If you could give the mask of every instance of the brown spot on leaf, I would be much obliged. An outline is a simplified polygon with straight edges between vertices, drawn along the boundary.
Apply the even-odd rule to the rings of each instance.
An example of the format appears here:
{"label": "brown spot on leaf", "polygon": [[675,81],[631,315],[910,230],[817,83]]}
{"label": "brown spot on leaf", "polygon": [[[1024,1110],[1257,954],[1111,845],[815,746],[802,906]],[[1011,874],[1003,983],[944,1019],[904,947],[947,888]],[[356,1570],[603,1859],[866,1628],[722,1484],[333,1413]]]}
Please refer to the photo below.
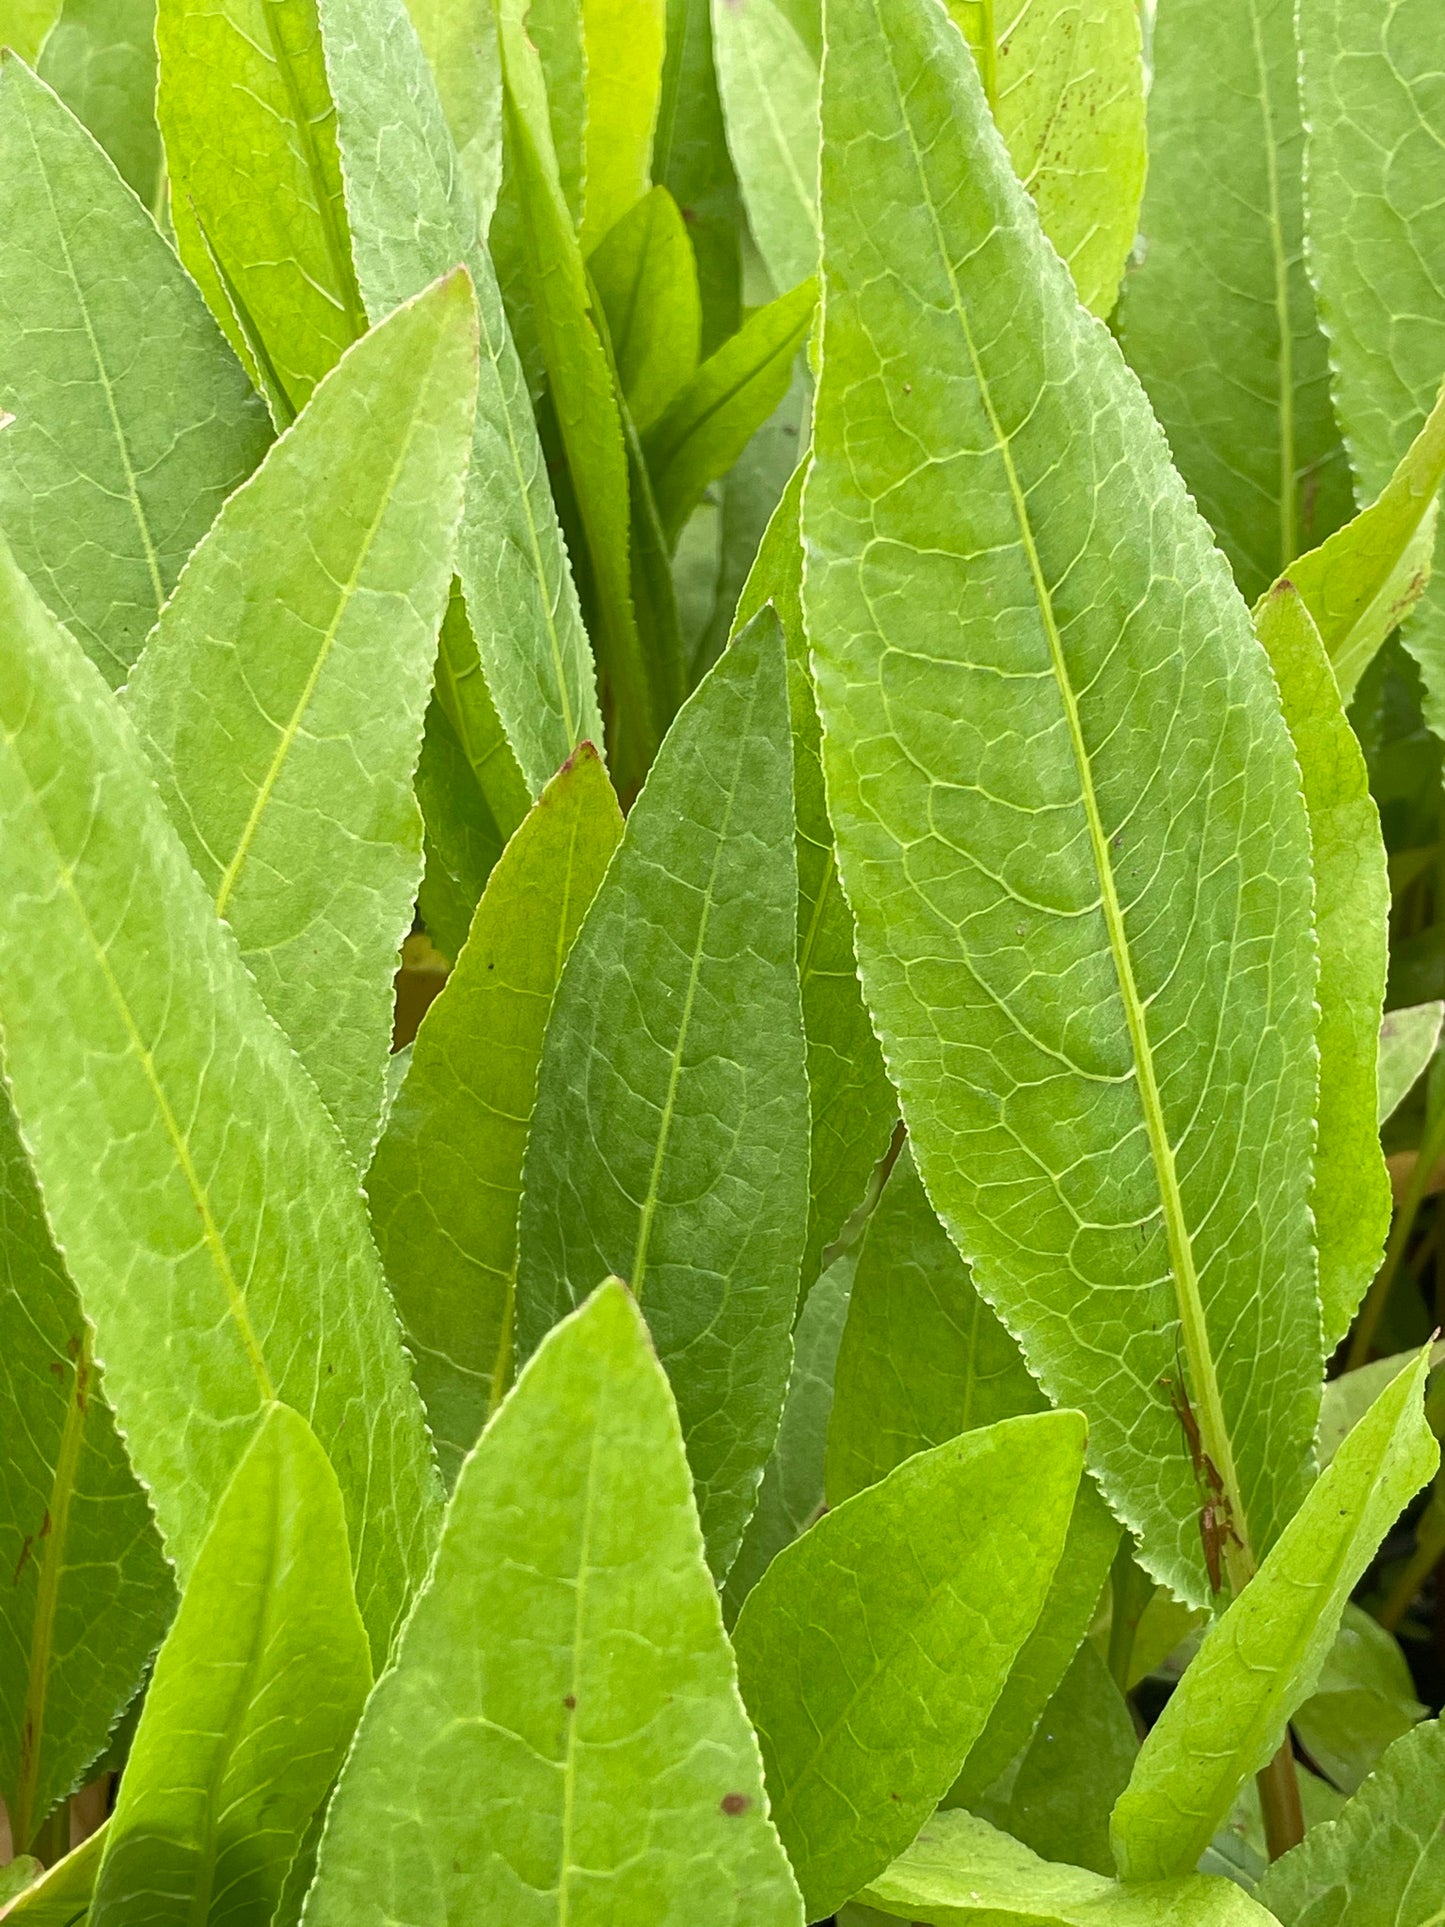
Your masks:
{"label": "brown spot on leaf", "polygon": [[740,1793],[735,1792],[725,1795],[721,1800],[720,1805],[722,1812],[730,1816],[738,1816],[747,1811],[751,1804],[747,1796]]}

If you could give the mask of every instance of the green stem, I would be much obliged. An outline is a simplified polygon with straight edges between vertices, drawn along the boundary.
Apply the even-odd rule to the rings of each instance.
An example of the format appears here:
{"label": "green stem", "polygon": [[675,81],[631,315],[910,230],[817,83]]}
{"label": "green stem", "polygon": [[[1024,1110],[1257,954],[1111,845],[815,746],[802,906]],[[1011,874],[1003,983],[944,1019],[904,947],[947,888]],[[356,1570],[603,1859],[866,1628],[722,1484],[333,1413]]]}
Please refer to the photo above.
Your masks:
{"label": "green stem", "polygon": [[1445,1507],[1438,1483],[1432,1500],[1419,1522],[1416,1549],[1392,1587],[1378,1615],[1380,1625],[1391,1633],[1396,1631],[1421,1588],[1445,1555]]}

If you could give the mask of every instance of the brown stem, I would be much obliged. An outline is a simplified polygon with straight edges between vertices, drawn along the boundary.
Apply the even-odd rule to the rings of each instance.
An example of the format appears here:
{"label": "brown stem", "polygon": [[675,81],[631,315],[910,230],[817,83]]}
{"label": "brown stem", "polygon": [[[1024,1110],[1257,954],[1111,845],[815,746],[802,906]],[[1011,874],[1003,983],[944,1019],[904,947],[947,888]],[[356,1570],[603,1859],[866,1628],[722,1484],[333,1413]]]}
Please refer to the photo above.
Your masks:
{"label": "brown stem", "polygon": [[1290,1735],[1287,1728],[1281,1747],[1271,1761],[1256,1777],[1269,1859],[1275,1861],[1303,1840],[1305,1831],[1297,1769]]}

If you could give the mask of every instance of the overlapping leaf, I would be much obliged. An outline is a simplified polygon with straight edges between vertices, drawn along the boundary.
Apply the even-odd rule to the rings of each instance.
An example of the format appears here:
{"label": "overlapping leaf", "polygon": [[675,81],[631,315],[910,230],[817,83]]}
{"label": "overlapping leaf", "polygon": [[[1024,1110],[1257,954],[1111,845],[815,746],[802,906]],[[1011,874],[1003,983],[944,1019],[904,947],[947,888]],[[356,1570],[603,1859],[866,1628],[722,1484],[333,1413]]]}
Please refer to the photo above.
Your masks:
{"label": "overlapping leaf", "polygon": [[1322,1356],[1306,1195],[1311,1161],[1314,956],[1305,820],[1288,733],[1250,623],[1113,341],[1086,316],[1008,165],[966,48],[926,0],[834,8],[824,80],[824,336],[813,467],[804,493],[805,603],[817,670],[829,802],[868,995],[929,1195],[1051,1397],[1089,1412],[1091,1463],[1154,1573],[1198,1603],[1210,1593],[1198,1523],[1204,1476],[1166,1382],[1188,1397],[1240,1537],[1263,1551],[1304,1496]]}
{"label": "overlapping leaf", "polygon": [[136,1483],[103,1393],[81,1307],[46,1226],[38,1193],[6,1099],[0,1095],[0,1426],[6,1445],[0,1464],[0,1567],[9,1579],[0,1594],[0,1784],[17,1852],[24,1852],[57,1798],[68,1794],[100,1751],[117,1716],[134,1694],[173,1605],[173,1590],[144,1495]]}
{"label": "overlapping leaf", "polygon": [[372,1221],[416,1365],[416,1375],[448,1485],[510,1383],[522,1170],[547,1022],[562,965],[621,834],[621,815],[595,751],[585,746],[548,787],[497,865],[449,981],[421,1026],[408,1074],[366,1180]]}
{"label": "overlapping leaf", "polygon": [[709,0],[669,0],[663,73],[652,157],[652,178],[667,189],[684,213],[696,258],[702,310],[702,349],[708,354],[736,330],[740,317],[741,280],[740,207],[737,183],[728,150],[718,91]]}
{"label": "overlapping leaf", "polygon": [[148,207],[156,207],[162,172],[161,141],[155,113],[157,66],[155,39],[156,0],[65,0],[55,27],[46,41],[37,71],[105,148],[125,181]]}
{"label": "overlapping leaf", "polygon": [[185,1577],[262,1406],[277,1397],[306,1414],[332,1459],[345,1500],[359,1602],[379,1657],[430,1554],[438,1495],[429,1446],[349,1160],[315,1089],[273,1023],[159,799],[136,735],[78,646],[51,617],[7,556],[0,553],[0,890],[8,909],[0,931],[0,1010],[13,1103],[40,1181],[46,1212],[96,1334],[106,1389],[174,1560]]}
{"label": "overlapping leaf", "polygon": [[1349,479],[1330,405],[1327,353],[1303,259],[1302,129],[1298,93],[1293,0],[1173,0],[1156,23],[1149,107],[1149,173],[1141,217],[1143,259],[1127,279],[1119,317],[1126,353],[1145,384],[1185,479],[1233,565],[1242,592],[1252,600],[1301,552],[1316,545],[1350,513]]}
{"label": "overlapping leaf", "polygon": [[402,1917],[423,1927],[468,1920],[551,1927],[585,1919],[607,1927],[666,1920],[730,1927],[802,1927],[797,1893],[766,1809],[756,1741],[744,1716],[699,1529],[675,1409],[634,1304],[613,1281],[547,1338],[463,1469],[428,1586],[407,1626],[394,1666],[374,1693],[334,1799],[306,1917],[308,1927],[378,1927]]}
{"label": "overlapping leaf", "polygon": [[471,285],[462,271],[396,312],[348,352],[245,488],[232,497],[193,556],[132,674],[124,699],[174,821],[271,1012],[298,1051],[361,1170],[377,1138],[398,949],[410,925],[421,868],[421,823],[412,789],[461,509],[475,398],[476,332]]}
{"label": "overlapping leaf", "polygon": [[258,462],[270,435],[264,411],[174,255],[89,134],[12,55],[0,70],[0,175],[6,183],[6,219],[0,227],[0,411],[13,418],[0,434],[0,529],[51,609],[69,626],[113,686],[123,681],[189,553],[227,496]]}
{"label": "overlapping leaf", "polygon": [[586,97],[580,238],[584,251],[593,248],[647,191],[664,62],[667,0],[581,0]]}
{"label": "overlapping leaf", "polygon": [[372,1681],[367,1639],[352,1594],[347,1533],[340,1492],[331,1466],[305,1421],[284,1405],[270,1405],[237,1467],[194,1564],[177,1616],[159,1655],[109,1825],[88,1919],[91,1927],[133,1927],[140,1921],[184,1927],[200,1918],[214,1926],[272,1920],[289,1867],[312,1815],[334,1779]]}
{"label": "overlapping leaf", "polygon": [[516,828],[519,784],[495,737],[499,717],[529,796],[533,797],[580,742],[602,738],[589,649],[557,522],[522,372],[508,331],[494,272],[478,231],[478,217],[419,42],[401,0],[322,0],[321,15],[361,288],[370,313],[378,318],[462,261],[473,277],[481,334],[481,373],[467,497],[457,549],[470,626],[453,617],[444,636],[438,688],[454,729],[468,751],[503,836]]}
{"label": "overlapping leaf", "polygon": [[174,226],[181,257],[281,423],[300,411],[316,384],[367,325],[352,259],[332,103],[328,89],[316,0],[158,0],[156,30],[160,61],[158,103]]}
{"label": "overlapping leaf", "polygon": [[604,1275],[623,1276],[635,1292],[674,1387],[714,1572],[726,1574],[752,1509],[783,1405],[807,1208],[808,1103],[796,967],[797,882],[792,842],[792,780],[783,645],[776,622],[766,612],[730,648],[678,717],[630,816],[622,842],[563,969],[546,1037],[524,1172],[517,1316],[520,1357]]}

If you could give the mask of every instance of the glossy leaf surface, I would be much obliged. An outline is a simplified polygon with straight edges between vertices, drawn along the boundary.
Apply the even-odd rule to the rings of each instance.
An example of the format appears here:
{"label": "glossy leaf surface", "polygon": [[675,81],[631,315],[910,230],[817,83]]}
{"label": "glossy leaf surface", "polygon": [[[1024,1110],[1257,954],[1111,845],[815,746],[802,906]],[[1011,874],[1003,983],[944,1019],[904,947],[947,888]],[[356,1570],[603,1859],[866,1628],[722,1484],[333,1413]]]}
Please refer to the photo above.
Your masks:
{"label": "glossy leaf surface", "polygon": [[91,1927],[188,1927],[199,1918],[216,1927],[270,1919],[305,1829],[338,1769],[372,1681],[368,1642],[352,1596],[346,1525],[335,1473],[304,1419],[283,1405],[269,1406],[224,1495],[191,1572],[174,1624],[159,1654],[106,1839],[88,1920]]}
{"label": "glossy leaf surface", "polygon": [[882,1871],[913,1836],[947,1789],[1001,1690],[1014,1656],[1036,1620],[1064,1542],[1083,1461],[1084,1427],[1076,1413],[1048,1413],[1004,1422],[911,1458],[878,1485],[836,1508],[777,1558],[744,1604],[734,1635],[742,1693],[760,1738],[774,1818],[802,1890],[809,1920],[823,1918]]}
{"label": "glossy leaf surface", "polygon": [[432,1576],[402,1639],[395,1665],[373,1695],[332,1806],[307,1927],[378,1927],[401,1916],[421,1927],[565,1927],[569,1921],[628,1927],[645,1920],[716,1923],[716,1927],[801,1927],[803,1912],[767,1812],[756,1742],[744,1716],[703,1547],[674,1405],[633,1302],[614,1281],[547,1337],[461,1472]]}
{"label": "glossy leaf surface", "polygon": [[1198,1529],[1199,1475],[1167,1385],[1183,1363],[1191,1404],[1243,1538],[1267,1548],[1307,1485],[1321,1362],[1308,1212],[1314,971],[1306,824],[1290,741],[1250,622],[1112,340],[1082,310],[1002,152],[967,48],[926,0],[836,9],[824,79],[824,335],[813,466],[804,492],[805,602],[818,680],[828,794],[866,991],[929,1196],[1051,1398],[1089,1413],[1091,1464],[1154,1574],[1199,1604],[1210,1590]]}
{"label": "glossy leaf surface", "polygon": [[399,947],[410,926],[421,869],[421,821],[412,790],[440,625],[447,603],[472,430],[477,337],[471,286],[462,272],[400,309],[347,353],[244,489],[231,498],[194,554],[131,676],[124,699],[172,818],[268,1007],[308,1069],[360,1170],[366,1167],[377,1135]]}
{"label": "glossy leaf surface", "polygon": [[524,1174],[518,1292],[518,1356],[525,1357],[598,1275],[622,1275],[632,1286],[674,1386],[714,1572],[725,1575],[755,1502],[757,1484],[772,1448],[787,1382],[798,1273],[806,1225],[808,1106],[796,965],[796,872],[792,846],[791,760],[782,640],[775,620],[763,615],[731,647],[680,714],[630,815],[622,842],[563,970],[547,1032]]}
{"label": "glossy leaf surface", "polygon": [[408,1073],[366,1180],[373,1225],[416,1366],[416,1375],[448,1486],[511,1382],[518,1223],[523,1166],[547,1021],[563,963],[622,832],[620,811],[595,751],[585,746],[549,786],[500,859],[447,984],[423,1020]]}
{"label": "glossy leaf surface", "polygon": [[581,239],[584,251],[594,247],[647,191],[664,62],[667,0],[581,0],[586,98]]}
{"label": "glossy leaf surface", "polygon": [[0,231],[0,409],[14,418],[0,435],[0,526],[22,568],[114,686],[123,681],[189,553],[227,496],[259,461],[270,435],[265,413],[173,253],[89,134],[16,59],[7,55],[0,70],[0,172],[6,184],[6,218]]}
{"label": "glossy leaf surface", "polygon": [[0,934],[0,1009],[12,1097],[53,1229],[96,1335],[107,1392],[183,1580],[262,1407],[278,1396],[308,1417],[333,1461],[345,1501],[361,1610],[379,1657],[430,1554],[438,1499],[430,1448],[348,1158],[318,1095],[273,1022],[163,808],[135,733],[92,667],[5,557],[0,557],[0,891],[8,908]]}

